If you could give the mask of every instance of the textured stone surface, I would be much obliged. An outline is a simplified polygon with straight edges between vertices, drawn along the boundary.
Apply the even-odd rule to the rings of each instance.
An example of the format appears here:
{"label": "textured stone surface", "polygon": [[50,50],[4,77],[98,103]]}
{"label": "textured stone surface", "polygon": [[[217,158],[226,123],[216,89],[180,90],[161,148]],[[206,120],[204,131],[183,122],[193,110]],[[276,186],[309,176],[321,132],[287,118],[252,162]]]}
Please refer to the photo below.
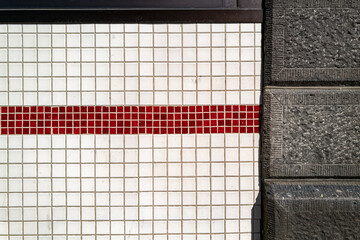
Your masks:
{"label": "textured stone surface", "polygon": [[332,0],[333,1],[323,0],[314,1],[302,0],[267,0],[265,3],[265,25],[264,44],[265,52],[264,63],[265,69],[264,73],[265,79],[265,84],[276,85],[360,85],[360,1]]}
{"label": "textured stone surface", "polygon": [[313,239],[325,240],[329,239],[340,240],[346,239],[351,240],[359,239],[360,225],[360,181],[336,181],[316,180],[305,182],[289,180],[275,181],[265,181],[263,194],[264,200],[264,240],[315,240]]}
{"label": "textured stone surface", "polygon": [[288,177],[360,177],[360,88],[343,89],[337,88],[325,89],[281,89],[271,88],[264,91],[263,131],[262,158],[263,174],[265,178]]}
{"label": "textured stone surface", "polygon": [[325,164],[329,162],[336,164],[341,164],[345,162],[349,164],[358,164],[360,159],[360,128],[359,124],[360,114],[360,105],[342,106],[331,106],[325,105],[321,106],[289,106],[283,106],[283,119],[284,123],[283,136],[283,154],[287,158],[283,160],[285,164]]}
{"label": "textured stone surface", "polygon": [[285,56],[284,67],[289,68],[360,68],[360,24],[359,11],[355,9],[292,9],[287,12],[284,19],[287,27],[284,40],[285,44],[284,48],[285,52]]}

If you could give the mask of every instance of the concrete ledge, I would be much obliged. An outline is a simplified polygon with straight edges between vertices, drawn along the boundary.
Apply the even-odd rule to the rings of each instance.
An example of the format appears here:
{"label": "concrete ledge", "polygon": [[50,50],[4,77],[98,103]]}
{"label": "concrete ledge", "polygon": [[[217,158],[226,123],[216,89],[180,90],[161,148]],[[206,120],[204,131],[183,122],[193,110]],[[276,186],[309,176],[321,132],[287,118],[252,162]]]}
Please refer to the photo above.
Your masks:
{"label": "concrete ledge", "polygon": [[264,202],[263,229],[263,235],[265,240],[299,240],[330,239],[338,240],[349,239],[353,240],[359,239],[360,225],[360,181],[327,181],[321,180],[303,181],[283,180],[281,181],[275,180],[273,181],[265,181],[263,193]]}
{"label": "concrete ledge", "polygon": [[360,23],[359,19],[360,11],[360,1],[344,0],[318,0],[314,1],[304,0],[265,0],[265,6],[264,37],[264,58],[265,64],[264,77],[266,85],[291,86],[296,86],[305,85],[309,86],[330,85],[360,85]]}
{"label": "concrete ledge", "polygon": [[303,88],[266,88],[263,97],[262,146],[262,168],[263,178],[267,178],[332,177],[360,177],[360,88],[323,88],[319,89]]}

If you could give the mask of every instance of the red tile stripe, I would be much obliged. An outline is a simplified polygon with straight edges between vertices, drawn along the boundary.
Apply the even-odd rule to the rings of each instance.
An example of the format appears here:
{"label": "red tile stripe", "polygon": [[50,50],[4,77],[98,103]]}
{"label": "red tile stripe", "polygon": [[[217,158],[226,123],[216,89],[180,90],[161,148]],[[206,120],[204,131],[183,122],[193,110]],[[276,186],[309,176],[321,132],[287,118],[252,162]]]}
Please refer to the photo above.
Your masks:
{"label": "red tile stripe", "polygon": [[14,106],[5,106],[1,107],[1,134],[177,134],[208,133],[259,133],[259,105],[214,105],[212,106],[104,106],[32,106],[28,107]]}

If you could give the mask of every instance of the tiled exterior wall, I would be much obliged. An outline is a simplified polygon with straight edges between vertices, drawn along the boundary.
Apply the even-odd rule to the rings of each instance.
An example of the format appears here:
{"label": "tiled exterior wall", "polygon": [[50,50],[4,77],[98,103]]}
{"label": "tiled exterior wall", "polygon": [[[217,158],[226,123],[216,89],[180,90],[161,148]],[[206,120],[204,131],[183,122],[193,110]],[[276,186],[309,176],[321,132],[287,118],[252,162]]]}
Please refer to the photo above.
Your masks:
{"label": "tiled exterior wall", "polygon": [[[259,239],[260,204],[259,195],[258,150],[259,145],[258,122],[260,91],[260,53],[261,33],[260,24],[234,24],[139,25],[0,25],[0,105],[1,109],[0,162],[0,240],[49,240],[105,239],[122,240],[129,239],[182,240]],[[64,126],[60,126],[60,114],[52,111],[64,109]],[[143,109],[147,121],[142,132],[140,115]],[[100,111],[101,115],[93,116],[99,123],[92,123],[92,108]],[[111,110],[115,110],[114,120],[116,127],[111,129]],[[180,110],[179,115],[180,126],[176,126],[176,109]],[[29,127],[24,125],[28,113]],[[166,109],[165,117],[161,115],[162,109]],[[127,113],[130,120],[122,120]],[[123,124],[119,131],[118,121]],[[77,108],[80,116],[75,118]],[[34,109],[34,119],[30,118]]]}
{"label": "tiled exterior wall", "polygon": [[239,24],[141,25],[130,25],[121,25],[0,25],[0,105],[87,105],[151,105],[238,104],[259,104],[261,56],[261,24]]}

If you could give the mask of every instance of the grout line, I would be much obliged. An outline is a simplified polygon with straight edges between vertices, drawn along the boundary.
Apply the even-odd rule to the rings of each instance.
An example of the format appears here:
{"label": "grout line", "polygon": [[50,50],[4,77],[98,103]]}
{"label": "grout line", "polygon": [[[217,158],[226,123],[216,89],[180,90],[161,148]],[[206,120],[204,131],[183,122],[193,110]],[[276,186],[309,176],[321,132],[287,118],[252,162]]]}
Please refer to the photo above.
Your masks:
{"label": "grout line", "polygon": [[[137,202],[138,220],[139,220],[138,224],[138,228],[137,230],[139,235],[141,231],[140,210],[140,137],[141,136],[137,135],[137,161],[138,159],[137,168],[137,172],[138,176],[137,181],[138,182],[137,187]],[[138,40],[137,44],[138,48],[137,56],[139,61],[140,61],[140,27],[138,23],[137,25],[138,31],[137,36]],[[140,78],[140,64],[138,64],[138,75],[139,75],[137,80],[138,82],[138,100],[137,98],[138,103],[137,105],[139,108],[140,102]]]}
{"label": "grout line", "polygon": [[[53,166],[54,168],[53,161],[53,136],[51,136],[50,151],[51,151],[50,154],[51,160],[50,158],[51,167],[51,171],[50,175],[51,179],[51,213],[50,217],[51,223],[51,230],[52,228],[51,235],[51,240],[54,240],[54,236],[53,232],[54,226],[54,198],[53,200],[54,196],[53,190],[54,186],[53,177]],[[52,77],[53,75],[53,52],[52,48],[53,42],[53,25],[50,25],[51,30],[49,31],[51,32],[50,39],[51,43],[50,45],[51,51],[50,55],[51,59],[51,64],[50,68],[51,74]],[[52,91],[51,98],[51,104],[53,104],[53,84],[51,85],[52,86],[51,91]],[[53,78],[51,77],[52,83],[53,83]]]}
{"label": "grout line", "polygon": [[[96,136],[94,133],[94,144],[95,148],[94,153],[94,217],[95,215],[94,220],[95,240],[99,239],[98,238],[97,227],[97,218],[96,220],[97,212],[97,189],[96,185],[97,171],[97,150],[96,152],[97,142]],[[97,38],[96,40],[97,34],[97,24],[94,24],[94,46],[95,50],[94,53],[95,63],[97,60],[97,51],[96,53],[97,47]],[[94,66],[95,84],[95,104],[97,104],[97,96],[96,92],[97,88],[97,79],[98,81],[97,74],[97,69],[96,62]],[[103,123],[103,121],[100,122]]]}
{"label": "grout line", "polygon": [[[241,201],[241,179],[240,175],[241,169],[241,158],[240,160],[241,152],[241,136],[242,135],[238,134],[238,147],[239,145],[238,152],[238,157],[239,161],[238,172],[239,177],[238,178],[239,190],[240,188],[239,195],[239,212],[238,210],[239,221],[238,225],[239,233],[238,237],[240,240],[241,236],[241,219],[240,221],[241,215],[241,205],[240,207]],[[239,75],[240,73],[239,82],[239,104],[241,104],[242,86],[242,81],[241,73],[242,75],[241,56],[242,45],[241,42],[241,25],[238,26],[239,30],[239,46],[240,44],[239,53]]]}
{"label": "grout line", "polygon": [[[68,154],[67,149],[68,144],[67,143],[67,134],[65,134],[65,177],[65,205],[66,209],[65,216],[65,221],[66,227],[65,225],[66,235],[66,240],[68,240],[68,236],[69,232],[68,227],[68,202],[68,180],[67,176],[68,172],[67,157]],[[67,48],[68,44],[67,25],[65,25],[65,71],[66,79],[65,83],[66,89],[66,106],[68,105],[68,101],[69,97],[68,92],[68,78],[67,80],[68,72],[68,66],[67,62],[68,58],[68,50]],[[65,111],[67,114],[67,107]]]}
{"label": "grout line", "polygon": [[[210,138],[209,140],[210,168],[209,174],[210,178],[210,237],[213,233],[213,198],[212,183],[213,185],[212,178],[212,135],[211,133],[209,137]],[[210,25],[210,61],[212,61],[213,57],[213,43],[212,34],[213,36],[212,29],[212,25]],[[210,103],[213,104],[213,76],[210,77]],[[210,73],[212,76],[213,70],[212,64],[210,64],[210,65]]]}
{"label": "grout line", "polygon": [[[253,148],[252,152],[253,156],[252,171],[253,191],[253,197],[254,207],[252,208],[255,208],[256,196],[255,187],[256,183],[255,176],[255,149]],[[254,91],[253,96],[254,94],[254,103],[256,103],[256,90],[255,92],[256,86],[256,79],[255,75],[256,69],[256,63],[254,60],[254,79],[253,77],[254,85]],[[253,26],[254,34],[253,32],[254,43],[254,49],[253,51],[254,55],[254,59],[255,61],[256,53],[256,27],[254,23]],[[254,223],[255,225],[255,221],[252,218],[251,223],[251,231],[254,232],[255,228]],[[254,148],[255,144],[255,137],[253,133],[252,135],[252,139],[253,139],[252,145]]]}
{"label": "grout line", "polygon": [[[183,164],[183,145],[184,137],[183,139],[183,134],[182,131],[180,136],[181,138],[181,143],[180,147],[181,147],[180,155],[181,177],[181,201],[180,199],[181,207],[181,240],[184,240],[184,212],[183,208],[184,204],[183,205],[184,200],[183,187],[184,189],[183,176],[183,169],[184,171]],[[182,92],[181,97],[181,103],[184,104],[184,78],[184,68],[183,64],[184,52],[184,31],[183,33],[184,28],[184,24],[181,24],[181,62],[182,60],[181,69],[181,88]]]}
{"label": "grout line", "polygon": [[[110,129],[108,132],[108,147],[109,167],[108,165],[109,169],[108,175],[109,173],[108,180],[108,195],[109,199],[108,214],[109,214],[108,218],[109,236],[109,240],[112,240],[112,236],[111,231],[112,233],[111,222],[112,217],[111,212],[111,207],[112,203],[111,198],[112,194],[111,193],[111,166],[112,168],[111,159],[111,138]],[[111,58],[111,26],[112,25],[108,24],[108,43],[109,47],[108,51],[109,63],[109,104],[112,105],[112,89],[111,87],[112,79]]]}
{"label": "grout line", "polygon": [[[124,135],[123,138],[123,223],[124,227],[123,232],[124,236],[124,240],[126,240],[126,220],[125,222],[126,210],[125,202],[126,198],[125,197],[126,187],[125,183],[126,169],[125,170],[126,164],[125,166],[126,158],[125,151],[126,139]],[[123,59],[125,62],[126,56],[126,50],[125,52],[126,44],[126,38],[125,25],[122,25],[123,31]],[[123,80],[124,88],[124,102],[123,100],[124,107],[126,103],[126,92],[125,94],[126,86],[126,64],[124,64],[124,82]]]}
{"label": "grout line", "polygon": [[[82,152],[82,138],[83,137],[79,136],[79,149],[80,147],[79,154],[79,164],[80,162],[79,171],[80,169],[79,176],[79,181],[80,187],[79,185],[80,197],[80,208],[79,206],[80,218],[79,220],[80,224],[80,240],[83,240],[83,226],[82,222],[83,218],[83,205],[82,207],[83,202],[83,198],[82,183],[83,185],[82,178]],[[83,33],[82,32],[82,28],[80,24],[79,28],[80,32],[79,31],[80,45],[80,79],[82,80],[82,61],[83,54],[82,41],[83,41],[82,37]],[[80,106],[84,105],[83,104],[82,86],[82,82],[80,82],[80,94],[81,92],[80,101]],[[80,125],[80,132],[82,131],[81,124]]]}
{"label": "grout line", "polygon": [[[38,194],[39,186],[39,182],[38,177],[39,179],[38,162],[39,162],[38,155],[38,144],[39,146],[38,136],[36,136],[36,177],[36,213],[37,229],[37,233],[39,233],[39,225],[38,221],[39,217],[39,192]],[[36,93],[37,101],[37,105],[39,102],[39,84],[37,84],[37,95]],[[37,63],[37,70],[36,74],[38,77],[39,73],[39,67]],[[37,58],[39,54],[39,50],[37,47],[36,49],[36,54]],[[36,25],[36,36],[39,36],[38,35],[38,25]],[[36,37],[36,46],[38,46],[38,38]],[[39,240],[39,236],[37,236],[37,240]],[[21,71],[24,72],[24,69]],[[38,58],[37,61],[38,63]],[[22,28],[23,30],[23,27]],[[23,233],[24,235],[24,232]]]}
{"label": "grout line", "polygon": [[[197,162],[197,147],[198,141],[197,134],[195,134],[195,162],[194,166],[195,170],[195,213],[195,239],[198,240],[198,181]],[[198,73],[198,64],[196,63],[196,103],[199,104],[198,99],[198,80],[199,82]],[[198,61],[198,51],[197,53],[198,45],[198,24],[195,24],[195,28],[196,34],[195,33],[196,39],[196,54],[195,52],[196,58],[196,62],[199,62]]]}
{"label": "grout line", "polygon": [[[169,233],[169,221],[170,217],[169,210],[169,150],[168,152],[169,139],[168,130],[166,133],[166,185],[167,189],[166,196],[166,212],[167,210],[166,217],[166,232]],[[166,29],[167,29],[166,33],[167,33],[166,37],[167,45],[166,53],[167,61],[166,69],[167,77],[167,104],[171,103],[170,102],[169,91],[169,63],[170,59],[169,54],[169,45],[170,47],[169,40],[169,24],[166,24]],[[165,240],[169,240],[169,235],[167,235]]]}
{"label": "grout line", "polygon": [[[151,174],[152,182],[152,207],[151,205],[152,211],[152,215],[151,213],[152,219],[152,239],[155,239],[155,222],[154,217],[155,209],[154,211],[155,200],[155,196],[154,192],[155,186],[155,171],[154,167],[155,159],[155,153],[153,148],[152,151],[152,176]],[[153,46],[152,51],[152,56],[153,60],[152,65],[152,70],[154,74],[155,72],[155,47],[154,49],[155,43],[155,27],[153,24],[152,29],[152,42]],[[155,99],[156,101],[155,94],[155,78],[153,73],[152,81],[152,92],[153,90],[152,99],[152,103],[155,104]],[[154,145],[154,136],[153,131],[151,136],[152,138],[152,148]],[[154,113],[151,114],[154,115]]]}
{"label": "grout line", "polygon": [[[226,223],[227,214],[226,216],[227,197],[227,186],[226,167],[226,138],[224,133],[224,138],[223,142],[224,146],[224,168],[223,172],[224,176],[224,240],[228,239],[227,238]],[[224,51],[225,57],[224,55],[225,61],[225,70],[224,68],[225,74],[225,104],[227,104],[228,103],[227,98],[227,87],[226,89],[227,83],[227,63],[226,59],[227,59],[226,51],[227,47],[226,36],[227,32],[226,31],[226,26],[224,26],[224,31],[225,31],[224,35],[225,53]],[[226,113],[226,109],[224,109],[224,114]],[[230,126],[231,128],[233,127],[231,126]]]}
{"label": "grout line", "polygon": [[[21,169],[21,184],[22,208],[21,210],[22,214],[22,233],[24,234],[24,207],[23,209],[24,203],[24,167],[23,163],[24,159],[24,155],[23,150],[21,152],[21,158],[22,162]],[[24,90],[24,60],[24,51],[22,47],[22,52],[21,56],[22,60],[22,79],[21,77],[22,83],[22,90]],[[21,32],[22,46],[24,45],[23,30],[23,26],[21,26]],[[24,144],[23,136],[21,136],[22,141],[21,145],[22,150],[23,149],[23,142]],[[22,107],[24,104],[24,94],[22,94]],[[22,236],[22,240],[24,240],[24,235]],[[37,224],[37,231],[38,229],[38,222]],[[8,190],[9,192],[9,189]],[[38,231],[37,232],[38,234]]]}
{"label": "grout line", "polygon": [[[10,208],[9,191],[10,193],[9,189],[10,185],[9,180],[10,175],[9,174],[9,162],[9,135],[7,135],[6,138],[6,144],[7,150],[6,148],[7,156],[6,154],[7,162],[7,167],[6,172],[7,182],[6,180],[7,185],[6,189],[7,191],[6,195],[7,199],[7,218],[8,222],[7,231],[8,239],[10,239],[10,211],[9,206]],[[7,25],[6,29],[7,39],[6,37],[7,51],[7,60],[9,60],[9,35],[8,37],[9,31],[9,25]],[[7,108],[10,104],[10,94],[7,94]],[[9,92],[10,88],[9,76],[7,78],[7,86]],[[7,64],[7,74],[9,75],[9,64]],[[7,117],[9,116],[9,113],[6,113]]]}

